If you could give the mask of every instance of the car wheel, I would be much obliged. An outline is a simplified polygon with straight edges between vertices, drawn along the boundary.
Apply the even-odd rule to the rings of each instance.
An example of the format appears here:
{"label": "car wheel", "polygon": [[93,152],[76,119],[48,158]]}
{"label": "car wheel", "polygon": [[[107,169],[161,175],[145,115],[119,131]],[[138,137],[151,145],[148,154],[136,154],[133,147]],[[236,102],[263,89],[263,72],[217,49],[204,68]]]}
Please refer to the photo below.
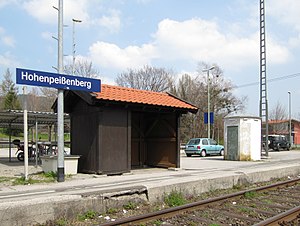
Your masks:
{"label": "car wheel", "polygon": [[278,152],[280,149],[280,144],[277,144],[276,149]]}
{"label": "car wheel", "polygon": [[200,157],[205,157],[206,155],[206,151],[204,150],[202,150],[200,154],[202,156]]}
{"label": "car wheel", "polygon": [[221,149],[220,154],[220,156],[224,156],[224,149]]}
{"label": "car wheel", "polygon": [[186,154],[187,157],[191,157],[193,155],[191,154]]}

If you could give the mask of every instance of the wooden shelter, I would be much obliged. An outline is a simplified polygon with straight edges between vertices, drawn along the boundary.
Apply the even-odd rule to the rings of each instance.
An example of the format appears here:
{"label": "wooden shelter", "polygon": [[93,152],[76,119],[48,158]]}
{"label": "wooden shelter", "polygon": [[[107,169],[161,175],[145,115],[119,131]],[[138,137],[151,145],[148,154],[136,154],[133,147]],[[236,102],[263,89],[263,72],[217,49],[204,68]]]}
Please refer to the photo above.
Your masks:
{"label": "wooden shelter", "polygon": [[90,93],[79,91],[65,91],[65,112],[70,113],[71,125],[71,154],[80,155],[79,166],[79,172],[102,174],[117,174],[127,172],[134,168],[139,168],[147,166],[160,167],[180,167],[180,136],[179,131],[181,115],[189,112],[196,113],[198,108],[170,94],[147,91],[108,85],[102,85],[100,93]]}

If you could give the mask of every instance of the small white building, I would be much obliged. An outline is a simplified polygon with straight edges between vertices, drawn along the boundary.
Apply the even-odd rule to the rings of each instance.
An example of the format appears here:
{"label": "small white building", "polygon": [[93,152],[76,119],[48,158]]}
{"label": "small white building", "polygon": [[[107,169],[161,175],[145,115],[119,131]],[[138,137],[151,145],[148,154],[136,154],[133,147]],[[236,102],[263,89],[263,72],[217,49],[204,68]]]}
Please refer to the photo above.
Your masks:
{"label": "small white building", "polygon": [[261,159],[261,118],[253,116],[240,116],[229,116],[225,117],[224,122],[224,146],[225,150],[224,157],[225,160],[250,161],[255,161]]}

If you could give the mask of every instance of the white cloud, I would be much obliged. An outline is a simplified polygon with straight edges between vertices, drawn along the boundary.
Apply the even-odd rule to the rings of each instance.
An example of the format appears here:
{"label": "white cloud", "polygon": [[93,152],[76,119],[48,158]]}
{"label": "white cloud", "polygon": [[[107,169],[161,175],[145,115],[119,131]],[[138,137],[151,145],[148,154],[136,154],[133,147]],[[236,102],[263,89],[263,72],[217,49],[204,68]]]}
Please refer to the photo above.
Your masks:
{"label": "white cloud", "polygon": [[267,15],[269,15],[275,19],[279,25],[284,26],[290,31],[286,34],[286,36],[289,44],[291,48],[295,48],[300,47],[300,15],[299,11],[300,7],[300,1],[298,0],[287,0],[283,1],[279,0],[270,0],[270,4],[266,7]]}
{"label": "white cloud", "polygon": [[[72,19],[80,20],[83,22],[81,26],[89,27],[90,26],[101,26],[106,28],[112,33],[118,32],[121,26],[120,11],[113,9],[109,9],[111,10],[101,8],[101,2],[98,0],[65,0],[63,7],[64,14],[63,15],[64,24],[67,25],[72,26]],[[27,13],[38,20],[41,23],[50,24],[54,24],[54,25],[58,23],[58,13],[53,7],[58,7],[57,1],[53,2],[53,0],[31,0],[27,1],[24,1],[23,6]],[[99,17],[92,17],[93,13]],[[104,11],[105,9],[105,13],[101,13]]]}
{"label": "white cloud", "polygon": [[2,55],[0,55],[0,66],[1,66],[0,68],[8,68],[15,67],[20,64],[18,63],[20,62],[17,62],[14,56],[9,52],[6,52]]}
{"label": "white cloud", "polygon": [[15,39],[12,37],[8,35],[6,35],[6,32],[4,28],[0,27],[0,38],[1,44],[3,44],[10,47],[14,47],[15,45]]}
{"label": "white cloud", "polygon": [[113,33],[118,32],[121,26],[120,11],[114,10],[110,10],[109,13],[109,15],[105,15],[100,18],[100,19],[96,21],[96,23],[103,27],[107,28],[109,31]]}
{"label": "white cloud", "polygon": [[[247,37],[239,37],[239,34],[230,33],[226,33],[220,29],[216,23],[199,19],[194,19],[181,22],[170,20],[164,20],[160,22],[158,30],[155,35],[157,46],[159,47],[161,55],[168,59],[177,58],[187,60],[214,62],[217,62],[218,64],[235,65],[235,67],[242,67],[247,65],[256,63],[259,56],[259,36],[255,34]],[[289,55],[288,50],[284,47],[277,44],[269,39],[267,43],[270,63],[282,63],[286,61]]]}
{"label": "white cloud", "polygon": [[116,68],[122,70],[129,68],[137,68],[149,63],[151,59],[155,56],[155,51],[153,46],[146,44],[140,47],[136,46],[129,46],[123,49],[114,44],[102,42],[95,42],[89,49],[92,62],[107,68]]}
{"label": "white cloud", "polygon": [[[53,24],[57,24],[58,12],[52,7],[58,7],[58,1],[46,0],[31,0],[29,1],[25,1],[23,4],[24,9],[33,17],[37,19],[41,23]],[[85,21],[89,21],[88,6],[88,0],[64,0],[63,10],[64,14],[63,15],[64,24],[68,24],[72,22],[72,18],[79,19]]]}
{"label": "white cloud", "polygon": [[47,31],[44,32],[42,32],[41,35],[42,38],[49,41],[54,39],[52,38],[56,36],[57,35]]}
{"label": "white cloud", "polygon": [[5,36],[1,38],[2,42],[6,45],[12,47],[16,46],[15,45],[15,41],[13,37],[9,36]]}
{"label": "white cloud", "polygon": [[146,4],[151,3],[152,0],[137,0],[137,3],[140,4]]}
{"label": "white cloud", "polygon": [[299,24],[300,19],[300,15],[299,11],[300,7],[300,1],[298,0],[283,0],[285,1],[279,0],[271,0],[267,2],[266,9],[266,14],[268,13],[273,17],[278,19],[279,23],[282,23],[291,26],[300,33],[300,22]]}
{"label": "white cloud", "polygon": [[24,1],[23,6],[27,13],[38,20],[39,22],[44,23],[50,24],[53,23],[57,23],[57,12],[53,7],[53,6],[57,7],[57,5],[53,5],[53,1],[49,0],[32,0],[28,1]]}
{"label": "white cloud", "polygon": [[16,0],[0,0],[0,8],[5,7],[5,6],[16,2]]}
{"label": "white cloud", "polygon": [[293,37],[289,39],[289,45],[293,48],[299,47],[300,45],[300,32],[297,37]]}
{"label": "white cloud", "polygon": [[[258,64],[259,58],[259,34],[253,34],[247,37],[241,37],[233,33],[226,33],[219,28],[217,23],[198,19],[193,19],[180,22],[168,19],[165,19],[159,23],[157,32],[153,35],[154,42],[140,46],[129,46],[125,48],[121,48],[114,44],[102,42],[97,42],[92,45],[89,50],[92,61],[106,68],[115,68],[122,69],[139,67],[145,64],[151,64],[152,61],[158,59],[162,61],[167,62],[172,65],[175,62],[192,62],[196,65],[197,62],[202,61],[214,63],[218,63],[222,67],[233,67],[237,70],[241,70],[244,66],[252,66]],[[267,43],[268,53],[268,63],[283,63],[287,61],[290,56],[288,49],[269,38]],[[184,71],[184,68],[179,69]]]}

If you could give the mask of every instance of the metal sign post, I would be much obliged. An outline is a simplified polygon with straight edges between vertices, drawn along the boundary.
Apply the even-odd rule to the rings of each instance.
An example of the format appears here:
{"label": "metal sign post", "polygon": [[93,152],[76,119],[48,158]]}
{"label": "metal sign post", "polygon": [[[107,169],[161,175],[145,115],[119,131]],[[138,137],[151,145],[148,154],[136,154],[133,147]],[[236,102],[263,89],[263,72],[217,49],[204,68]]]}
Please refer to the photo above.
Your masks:
{"label": "metal sign post", "polygon": [[24,103],[24,107],[23,105],[24,111],[24,174],[25,180],[28,180],[28,130],[27,113],[27,93],[26,86],[23,87]]}

